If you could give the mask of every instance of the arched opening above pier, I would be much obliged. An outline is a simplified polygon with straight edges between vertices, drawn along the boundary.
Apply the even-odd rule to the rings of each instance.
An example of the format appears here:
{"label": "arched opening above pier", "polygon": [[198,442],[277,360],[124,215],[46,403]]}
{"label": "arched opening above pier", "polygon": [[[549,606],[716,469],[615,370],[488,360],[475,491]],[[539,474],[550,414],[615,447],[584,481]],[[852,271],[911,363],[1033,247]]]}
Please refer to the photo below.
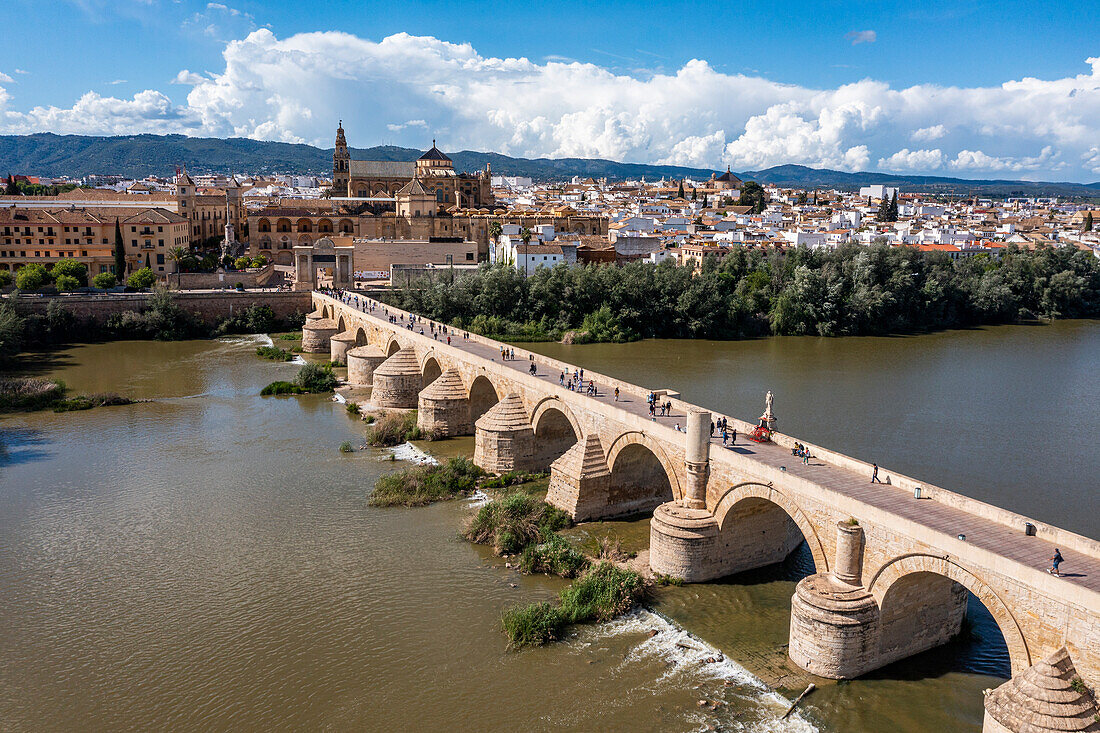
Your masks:
{"label": "arched opening above pier", "polygon": [[545,401],[536,407],[533,417],[535,440],[534,464],[541,470],[549,470],[552,463],[576,443],[581,437],[569,415],[565,413],[566,408],[557,399]]}
{"label": "arched opening above pier", "polygon": [[817,572],[829,571],[827,557],[811,522],[786,495],[769,486],[751,483],[731,487],[717,502],[714,514],[719,526],[717,542],[723,574],[728,575],[784,563],[779,576],[786,580],[797,580]]}
{"label": "arched opening above pier", "polygon": [[359,327],[356,331],[355,340],[355,347],[366,345],[368,344],[368,339],[366,331],[363,327]]}
{"label": "arched opening above pier", "polygon": [[617,449],[614,445],[609,452],[610,474],[608,504],[616,514],[626,514],[650,511],[659,505],[675,498],[669,475],[660,459],[653,450],[642,442],[630,442]]}
{"label": "arched opening above pier", "polygon": [[425,359],[422,368],[422,387],[427,387],[441,375],[442,370],[438,362],[434,356],[430,356]]}
{"label": "arched opening above pier", "polygon": [[387,356],[391,356],[402,348],[400,344],[394,337],[389,343],[386,352]]}
{"label": "arched opening above pier", "polygon": [[498,393],[488,378],[480,375],[471,384],[469,395],[470,418],[472,424],[499,401]]}
{"label": "arched opening above pier", "polygon": [[1021,672],[1032,664],[1030,651],[1015,618],[1000,597],[969,571],[945,558],[920,555],[909,555],[889,562],[875,574],[869,589],[878,602],[880,623],[879,657],[886,665],[949,644],[939,652],[931,654],[925,662],[938,673],[949,670],[961,670],[1005,677]]}

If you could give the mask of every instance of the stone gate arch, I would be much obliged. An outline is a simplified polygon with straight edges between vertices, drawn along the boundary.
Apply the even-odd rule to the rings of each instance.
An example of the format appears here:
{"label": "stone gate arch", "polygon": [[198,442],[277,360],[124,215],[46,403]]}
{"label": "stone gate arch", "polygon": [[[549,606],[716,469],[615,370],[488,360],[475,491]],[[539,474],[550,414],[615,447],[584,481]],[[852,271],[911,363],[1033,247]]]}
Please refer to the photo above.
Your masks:
{"label": "stone gate arch", "polygon": [[386,352],[387,356],[391,356],[402,348],[400,343],[396,337],[392,337],[389,342],[386,348]]}
{"label": "stone gate arch", "polygon": [[907,579],[924,574],[947,578],[973,593],[994,618],[1008,648],[1012,674],[1019,674],[1032,665],[1031,652],[1017,620],[1007,605],[996,592],[968,569],[948,558],[921,553],[911,553],[889,560],[877,570],[867,584],[867,588],[879,606],[880,615],[884,617],[889,608],[890,590]]}
{"label": "stone gate arch", "polygon": [[[816,572],[823,573],[829,570],[828,558],[814,525],[791,498],[774,487],[754,482],[745,482],[731,487],[721,496],[715,505],[713,513],[719,528],[719,538],[733,531],[733,525],[737,519],[737,509],[760,509],[770,505],[782,511],[789,520],[798,528],[812,555]],[[783,557],[755,565],[757,567],[782,561]]]}
{"label": "stone gate arch", "polygon": [[[683,491],[674,464],[658,442],[641,431],[628,431],[616,437],[607,449],[607,463],[610,473],[608,504],[618,513],[647,510],[667,501],[683,498]],[[659,479],[663,479],[671,496],[665,494],[663,485],[642,486],[641,481],[647,471],[651,481],[657,473]]]}

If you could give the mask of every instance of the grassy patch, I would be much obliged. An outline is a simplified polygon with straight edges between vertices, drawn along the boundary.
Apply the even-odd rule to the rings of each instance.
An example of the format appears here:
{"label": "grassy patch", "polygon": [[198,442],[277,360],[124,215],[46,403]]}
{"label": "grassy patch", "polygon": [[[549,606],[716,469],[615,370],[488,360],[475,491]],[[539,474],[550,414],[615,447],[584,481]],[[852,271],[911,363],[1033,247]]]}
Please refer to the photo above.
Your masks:
{"label": "grassy patch", "polygon": [[345,453],[350,453],[354,451],[353,444],[349,441],[344,441],[339,448],[340,452]]}
{"label": "grassy patch", "polygon": [[299,371],[293,382],[277,381],[266,386],[261,392],[262,396],[290,394],[300,394],[332,392],[337,385],[337,378],[330,367],[313,364],[306,364]]}
{"label": "grassy patch", "polygon": [[515,486],[535,481],[544,477],[548,474],[540,473],[531,473],[519,471],[510,471],[484,481],[482,485],[482,489],[497,489]]}
{"label": "grassy patch", "polygon": [[0,380],[0,412],[32,411],[49,408],[62,399],[67,390],[64,382],[35,378],[10,378]]}
{"label": "grassy patch", "polygon": [[89,395],[78,395],[71,398],[63,399],[53,405],[53,412],[62,412],[86,410],[97,407],[127,405],[135,403],[133,399],[114,393],[97,393]]}
{"label": "grassy patch", "polygon": [[560,592],[558,607],[547,603],[538,603],[506,609],[502,615],[502,626],[512,648],[545,644],[560,637],[561,631],[565,625],[608,621],[631,610],[644,594],[644,582],[637,572],[622,569],[602,561],[590,569],[579,579]]}
{"label": "grassy patch", "polygon": [[384,413],[375,420],[371,421],[366,436],[366,441],[369,445],[381,447],[389,447],[415,440],[435,440],[437,436],[433,433],[426,433],[417,427],[417,415],[416,411],[401,413]]}
{"label": "grassy patch", "polygon": [[516,606],[506,609],[502,614],[501,624],[512,648],[543,645],[558,638],[564,623],[559,609],[546,601],[523,606]]}
{"label": "grassy patch", "polygon": [[492,545],[498,554],[516,554],[529,545],[548,540],[552,533],[569,526],[572,521],[565,512],[522,493],[512,493],[503,498],[494,500],[481,507],[471,520],[464,534],[465,539],[475,543]]}
{"label": "grassy patch", "polygon": [[566,578],[574,578],[581,574],[589,565],[589,559],[582,553],[575,549],[561,535],[551,534],[545,541],[529,545],[522,552],[519,564],[521,570],[526,573],[547,573]]}
{"label": "grassy patch", "polygon": [[347,414],[351,416],[359,416],[359,409],[360,407],[358,403],[353,401],[348,401],[345,405],[345,409]]}
{"label": "grassy patch", "polygon": [[290,361],[294,359],[294,354],[290,351],[274,346],[261,346],[256,349],[257,355],[263,358],[275,361]]}
{"label": "grassy patch", "polygon": [[643,579],[637,572],[625,570],[606,562],[600,562],[578,580],[562,591],[559,596],[563,618],[569,623],[600,622],[609,620],[629,611],[642,596],[645,588]]}
{"label": "grassy patch", "polygon": [[101,393],[86,395],[65,396],[68,390],[63,382],[36,378],[0,379],[0,413],[52,409],[56,412],[65,412],[91,409],[95,407],[132,404],[135,400],[113,393]]}
{"label": "grassy patch", "polygon": [[377,482],[368,502],[372,506],[388,507],[399,506],[421,506],[453,498],[474,491],[477,480],[484,472],[466,457],[453,457],[443,464],[417,466],[395,473],[382,476]]}
{"label": "grassy patch", "polygon": [[684,585],[684,580],[678,577],[665,574],[657,574],[655,577],[655,583],[659,586],[675,586],[679,587]]}

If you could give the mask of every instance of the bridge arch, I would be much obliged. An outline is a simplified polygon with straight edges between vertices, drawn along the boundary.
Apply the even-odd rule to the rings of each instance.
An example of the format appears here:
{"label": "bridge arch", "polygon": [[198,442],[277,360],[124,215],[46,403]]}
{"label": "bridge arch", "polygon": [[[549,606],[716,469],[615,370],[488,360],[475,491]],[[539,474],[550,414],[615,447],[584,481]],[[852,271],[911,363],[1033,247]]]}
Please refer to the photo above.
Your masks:
{"label": "bridge arch", "polygon": [[745,482],[731,487],[721,496],[715,506],[713,514],[718,524],[720,535],[733,531],[733,525],[738,521],[738,511],[747,511],[757,514],[770,512],[773,519],[777,519],[774,512],[779,509],[798,528],[812,555],[816,572],[823,573],[829,571],[828,556],[813,524],[790,497],[772,486],[753,482]]}
{"label": "bridge arch", "polygon": [[533,409],[531,422],[535,437],[535,463],[548,471],[551,464],[577,442],[582,436],[580,425],[568,406],[557,397],[552,396],[541,399]]}
{"label": "bridge arch", "polygon": [[877,570],[867,584],[867,588],[878,604],[884,625],[882,630],[884,637],[889,633],[886,624],[893,600],[890,590],[904,588],[907,583],[929,576],[937,576],[953,581],[975,595],[993,617],[1005,641],[1009,653],[1012,675],[1019,674],[1032,665],[1031,652],[1021,629],[1011,610],[996,592],[968,569],[946,557],[920,553],[913,553],[900,556],[887,562]]}
{"label": "bridge arch", "polygon": [[641,431],[628,431],[616,437],[607,450],[607,463],[610,473],[609,504],[623,508],[623,513],[651,509],[670,500],[682,498],[683,492],[673,463],[659,443]]}
{"label": "bridge arch", "polygon": [[337,325],[337,333],[343,333],[346,329],[346,322],[344,316],[341,314],[339,317]]}
{"label": "bridge arch", "polygon": [[322,311],[324,318],[329,319],[333,317],[334,313],[334,309],[330,304],[326,304],[323,308]]}
{"label": "bridge arch", "polygon": [[387,357],[391,356],[402,348],[400,343],[395,336],[390,339],[390,340],[386,349],[386,353]]}
{"label": "bridge arch", "polygon": [[434,350],[430,350],[424,357],[421,363],[422,381],[422,386],[426,387],[442,374],[442,369]]}
{"label": "bridge arch", "polygon": [[499,395],[494,385],[485,375],[479,375],[471,382],[468,399],[471,423],[473,423],[496,404],[499,400]]}
{"label": "bridge arch", "polygon": [[366,345],[369,343],[366,330],[363,326],[359,326],[356,331],[355,336],[355,347]]}

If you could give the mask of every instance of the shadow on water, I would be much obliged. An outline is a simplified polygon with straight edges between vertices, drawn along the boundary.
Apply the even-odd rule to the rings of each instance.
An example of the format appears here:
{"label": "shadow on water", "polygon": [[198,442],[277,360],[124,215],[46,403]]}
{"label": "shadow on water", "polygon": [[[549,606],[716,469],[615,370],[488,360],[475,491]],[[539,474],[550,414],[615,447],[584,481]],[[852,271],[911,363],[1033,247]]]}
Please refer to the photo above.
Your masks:
{"label": "shadow on water", "polygon": [[0,467],[28,463],[52,457],[52,453],[44,448],[50,442],[39,430],[28,428],[12,428],[8,429],[0,429]]}
{"label": "shadow on water", "polygon": [[0,373],[0,375],[7,377],[36,377],[53,373],[59,370],[75,366],[77,363],[70,352],[64,350],[63,345],[22,352],[21,356]]}

